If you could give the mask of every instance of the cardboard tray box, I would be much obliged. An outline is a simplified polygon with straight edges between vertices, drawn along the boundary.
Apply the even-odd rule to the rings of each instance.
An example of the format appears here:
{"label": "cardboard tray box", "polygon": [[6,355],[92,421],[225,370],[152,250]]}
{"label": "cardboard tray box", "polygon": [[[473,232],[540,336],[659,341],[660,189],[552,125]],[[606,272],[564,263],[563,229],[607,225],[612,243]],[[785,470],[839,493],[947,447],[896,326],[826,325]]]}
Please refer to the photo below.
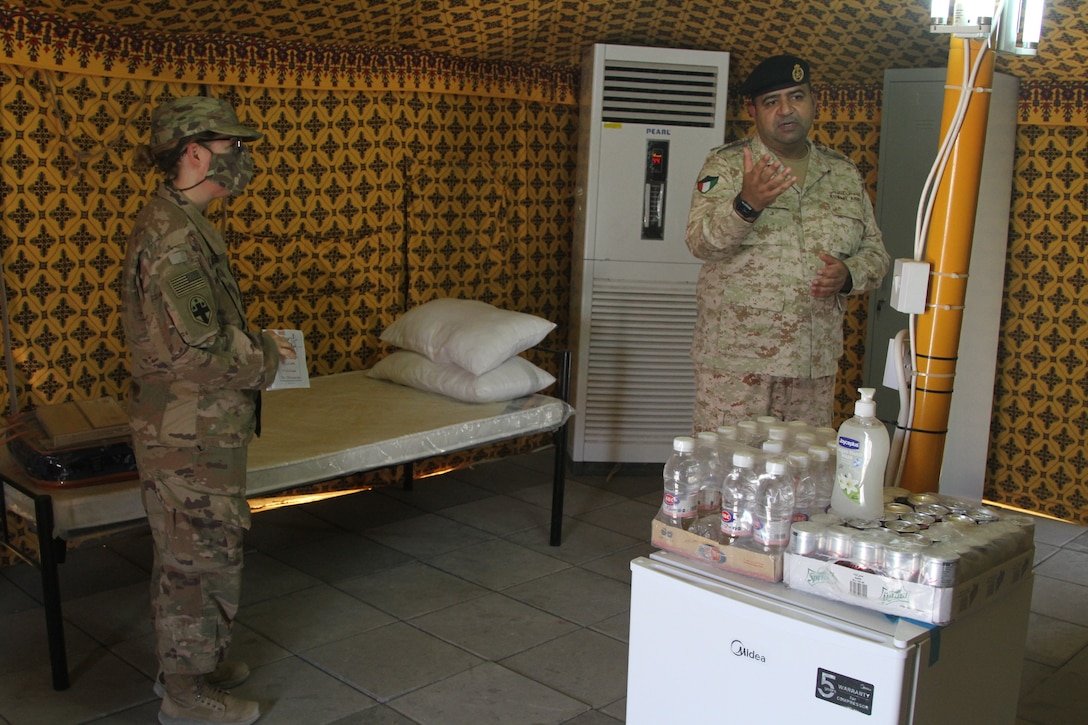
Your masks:
{"label": "cardboard tray box", "polygon": [[717,542],[655,520],[652,524],[651,543],[660,549],[702,562],[725,571],[742,574],[773,582],[781,581],[783,577],[783,555],[757,552]]}
{"label": "cardboard tray box", "polygon": [[812,593],[830,599],[860,606],[885,613],[939,625],[945,624],[978,608],[1011,588],[1031,572],[1035,549],[1031,547],[968,581],[949,587],[935,587],[862,571],[827,560],[807,557],[787,552],[785,556],[784,582],[791,588]]}

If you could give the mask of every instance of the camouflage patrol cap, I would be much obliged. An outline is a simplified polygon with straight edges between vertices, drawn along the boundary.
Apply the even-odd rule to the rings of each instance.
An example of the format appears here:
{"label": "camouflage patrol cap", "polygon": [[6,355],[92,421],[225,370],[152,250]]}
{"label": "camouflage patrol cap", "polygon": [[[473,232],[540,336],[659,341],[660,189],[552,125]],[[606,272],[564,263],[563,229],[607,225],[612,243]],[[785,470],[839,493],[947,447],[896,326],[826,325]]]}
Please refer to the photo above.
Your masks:
{"label": "camouflage patrol cap", "polygon": [[754,98],[762,94],[811,82],[809,64],[801,58],[791,55],[777,55],[764,60],[752,71],[742,85],[738,88],[738,92],[750,98]]}
{"label": "camouflage patrol cap", "polygon": [[160,149],[176,143],[182,139],[204,132],[212,132],[248,141],[260,139],[262,134],[240,123],[234,110],[229,103],[220,99],[203,96],[190,96],[172,99],[155,108],[151,117],[151,135],[149,144],[152,149]]}

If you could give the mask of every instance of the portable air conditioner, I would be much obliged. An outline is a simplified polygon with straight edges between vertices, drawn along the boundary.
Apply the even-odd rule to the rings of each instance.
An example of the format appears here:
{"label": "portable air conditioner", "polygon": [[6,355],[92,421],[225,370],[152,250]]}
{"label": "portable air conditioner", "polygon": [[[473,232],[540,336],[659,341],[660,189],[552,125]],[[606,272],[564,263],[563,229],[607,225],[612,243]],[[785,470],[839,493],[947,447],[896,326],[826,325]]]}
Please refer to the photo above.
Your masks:
{"label": "portable air conditioner", "polygon": [[710,149],[723,142],[729,53],[598,44],[588,49],[583,61],[575,217],[571,323],[573,357],[572,402],[578,412],[569,428],[572,462],[662,462],[668,457],[673,436],[691,432],[695,384],[689,346],[696,315],[695,284],[701,262],[690,254],[683,239],[696,177]]}

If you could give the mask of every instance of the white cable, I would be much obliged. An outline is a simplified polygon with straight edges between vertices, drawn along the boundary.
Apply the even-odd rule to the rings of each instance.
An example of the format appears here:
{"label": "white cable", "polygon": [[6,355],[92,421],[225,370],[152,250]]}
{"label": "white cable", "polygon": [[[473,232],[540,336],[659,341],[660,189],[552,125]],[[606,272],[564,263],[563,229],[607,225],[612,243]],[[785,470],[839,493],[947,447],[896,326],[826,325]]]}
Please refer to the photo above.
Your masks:
{"label": "white cable", "polygon": [[[960,95],[947,132],[939,147],[937,156],[922,188],[915,230],[915,261],[924,261],[925,248],[935,200],[934,181],[942,179],[954,145],[957,140],[970,103],[979,71],[990,41],[987,37],[975,59],[974,65],[970,65],[970,48],[968,39],[962,39],[964,46],[963,74],[965,79],[960,89]],[[901,479],[915,413],[915,391],[917,376],[917,365],[916,314],[908,316],[908,334],[911,371],[909,381],[902,375],[903,365],[900,359],[896,363],[897,375],[900,375],[900,412],[897,423],[896,436],[901,437],[902,445],[898,452],[894,473],[886,471],[885,482],[897,486]],[[1000,17],[1004,0],[999,0],[996,7],[991,35],[999,31]],[[902,345],[897,334],[895,348],[897,356],[901,355]],[[909,400],[905,418],[903,414],[903,397]],[[900,424],[903,430],[902,436],[898,436]]]}

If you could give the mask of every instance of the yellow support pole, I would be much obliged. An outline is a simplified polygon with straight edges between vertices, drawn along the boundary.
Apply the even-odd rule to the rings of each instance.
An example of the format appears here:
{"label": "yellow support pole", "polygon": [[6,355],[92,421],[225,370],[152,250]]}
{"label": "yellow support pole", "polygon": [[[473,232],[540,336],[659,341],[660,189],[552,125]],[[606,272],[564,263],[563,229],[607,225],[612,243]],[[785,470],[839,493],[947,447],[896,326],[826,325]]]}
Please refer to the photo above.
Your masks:
{"label": "yellow support pole", "polygon": [[917,318],[914,401],[915,408],[900,485],[914,492],[937,491],[945,445],[963,315],[982,164],[993,75],[993,54],[982,42],[952,37],[951,42],[941,132],[943,140],[952,122],[961,91],[970,77],[964,69],[964,54],[968,53],[968,68],[972,68],[980,52],[984,54],[971,94],[969,106],[943,176],[939,181],[927,238],[925,259],[932,265],[926,312]]}

